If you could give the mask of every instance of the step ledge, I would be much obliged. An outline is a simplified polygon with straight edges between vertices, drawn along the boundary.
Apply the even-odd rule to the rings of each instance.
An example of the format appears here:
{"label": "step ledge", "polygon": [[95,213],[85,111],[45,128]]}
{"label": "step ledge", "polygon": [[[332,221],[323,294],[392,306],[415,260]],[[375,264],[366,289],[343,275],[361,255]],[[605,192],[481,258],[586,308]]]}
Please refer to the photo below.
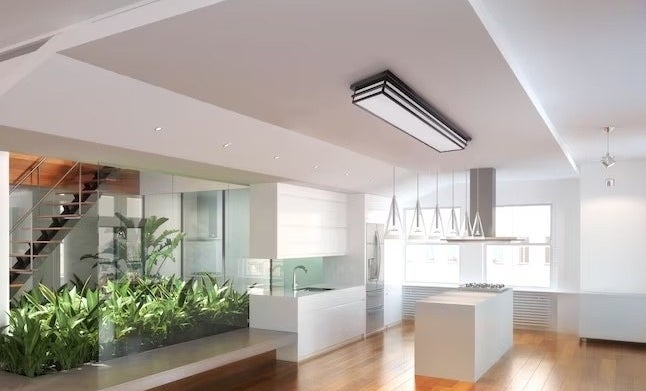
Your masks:
{"label": "step ledge", "polygon": [[296,333],[246,328],[161,348],[111,360],[97,364],[87,364],[80,368],[46,375],[34,378],[29,378],[0,371],[0,384],[6,387],[23,391],[50,389],[55,390],[78,391],[96,390],[105,391],[116,391],[143,390],[161,386],[207,371],[296,343]]}

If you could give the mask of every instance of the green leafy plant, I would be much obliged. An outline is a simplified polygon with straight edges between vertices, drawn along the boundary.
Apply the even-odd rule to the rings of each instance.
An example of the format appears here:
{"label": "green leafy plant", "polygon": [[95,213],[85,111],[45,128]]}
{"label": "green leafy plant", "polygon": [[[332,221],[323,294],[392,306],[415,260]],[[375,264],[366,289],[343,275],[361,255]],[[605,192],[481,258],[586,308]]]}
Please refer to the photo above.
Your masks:
{"label": "green leafy plant", "polygon": [[76,278],[73,285],[63,287],[55,291],[41,284],[14,302],[10,314],[10,324],[0,334],[0,369],[28,376],[36,376],[50,371],[74,368],[86,362],[98,360],[101,350],[104,358],[110,358],[210,335],[240,327],[248,327],[249,297],[247,293],[237,293],[228,280],[219,285],[214,277],[204,274],[187,281],[174,277],[137,277],[127,276],[115,281],[110,281],[102,288],[90,289],[88,280],[84,282]]}
{"label": "green leafy plant", "polygon": [[9,315],[10,323],[0,340],[0,366],[6,370],[28,376],[36,376],[51,370],[69,369],[97,358],[98,348],[98,328],[101,302],[98,291],[89,289],[87,282],[79,289],[64,287],[55,291],[41,284],[15,302]]}
{"label": "green leafy plant", "polygon": [[[149,276],[158,276],[165,262],[169,260],[175,262],[174,252],[186,235],[177,229],[158,231],[169,219],[165,217],[150,216],[135,224],[134,220],[126,217],[119,213],[114,213],[120,222],[120,226],[115,229],[115,241],[100,253],[83,255],[80,260],[91,259],[96,260],[94,267],[98,265],[111,265],[119,272],[117,277],[133,273],[142,273]],[[133,229],[141,229],[141,242],[134,248],[130,248],[128,241],[128,232]]]}

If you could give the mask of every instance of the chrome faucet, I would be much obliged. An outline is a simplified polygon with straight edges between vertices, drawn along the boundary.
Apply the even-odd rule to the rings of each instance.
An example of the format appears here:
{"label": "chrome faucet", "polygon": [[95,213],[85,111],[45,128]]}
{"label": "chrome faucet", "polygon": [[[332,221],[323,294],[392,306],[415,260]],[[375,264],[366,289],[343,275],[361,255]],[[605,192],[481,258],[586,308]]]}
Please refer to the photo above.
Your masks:
{"label": "chrome faucet", "polygon": [[297,265],[293,270],[293,281],[292,290],[295,291],[297,290],[298,285],[296,281],[296,270],[300,269],[307,273],[308,271],[306,267],[302,265]]}

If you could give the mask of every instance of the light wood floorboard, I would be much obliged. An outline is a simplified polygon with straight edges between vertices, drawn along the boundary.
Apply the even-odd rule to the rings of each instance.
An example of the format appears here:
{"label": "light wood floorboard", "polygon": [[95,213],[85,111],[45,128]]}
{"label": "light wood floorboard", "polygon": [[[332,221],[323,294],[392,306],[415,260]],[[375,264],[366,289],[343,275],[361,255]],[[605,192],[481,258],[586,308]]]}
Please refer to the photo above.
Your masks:
{"label": "light wood floorboard", "polygon": [[[429,391],[545,391],[576,390],[594,391],[599,390],[646,390],[646,347],[641,345],[595,342],[580,344],[578,337],[539,331],[515,331],[513,348],[476,383],[424,377],[414,375],[414,323],[410,321],[404,324],[298,365],[279,361],[272,365],[245,375],[245,381],[237,387],[232,386],[226,389],[259,391],[274,390],[288,391],[349,390],[369,391],[373,390],[396,391],[424,390]],[[212,383],[202,390],[223,390]],[[250,384],[249,377],[259,379]]]}

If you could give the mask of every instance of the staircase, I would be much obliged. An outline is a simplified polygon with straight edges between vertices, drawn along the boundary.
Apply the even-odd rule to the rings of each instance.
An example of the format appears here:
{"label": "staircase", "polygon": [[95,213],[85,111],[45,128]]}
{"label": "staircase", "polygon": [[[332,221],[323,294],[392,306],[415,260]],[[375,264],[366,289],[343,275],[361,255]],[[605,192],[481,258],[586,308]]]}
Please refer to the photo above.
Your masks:
{"label": "staircase", "polygon": [[[80,219],[98,202],[100,185],[109,180],[118,169],[107,166],[84,165],[79,162],[70,162],[69,168],[65,166],[61,175],[53,186],[46,186],[50,189],[29,210],[16,220],[10,231],[11,236],[10,271],[9,279],[12,297],[31,279],[34,273],[48,258],[59,245]],[[46,163],[47,158],[39,158],[16,182],[10,190],[10,194],[22,187],[27,186],[34,188],[39,188],[38,180],[34,183],[34,176],[38,177],[40,171]]]}

